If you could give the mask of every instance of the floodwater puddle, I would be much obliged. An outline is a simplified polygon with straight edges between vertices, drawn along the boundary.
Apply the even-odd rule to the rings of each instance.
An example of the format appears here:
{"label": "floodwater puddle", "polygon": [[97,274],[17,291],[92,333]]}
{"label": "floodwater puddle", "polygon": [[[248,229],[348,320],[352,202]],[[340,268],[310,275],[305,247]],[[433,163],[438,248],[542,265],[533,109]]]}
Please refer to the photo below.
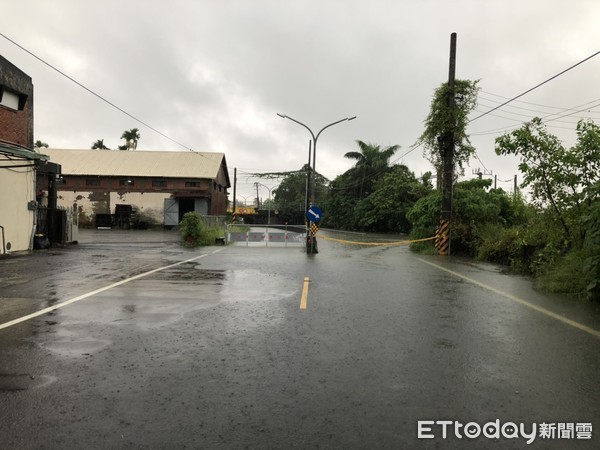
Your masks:
{"label": "floodwater puddle", "polygon": [[5,391],[23,391],[36,388],[41,388],[53,383],[58,379],[54,376],[46,375],[34,376],[30,374],[8,374],[0,373],[0,392]]}
{"label": "floodwater puddle", "polygon": [[68,340],[61,340],[50,342],[40,343],[41,347],[61,356],[74,357],[88,356],[101,350],[109,346],[111,342],[103,340],[84,340],[70,339]]}
{"label": "floodwater puddle", "polygon": [[158,272],[152,275],[153,279],[157,280],[180,281],[188,283],[201,284],[213,284],[222,285],[227,276],[227,270],[201,269],[199,262],[187,262],[187,263]]}

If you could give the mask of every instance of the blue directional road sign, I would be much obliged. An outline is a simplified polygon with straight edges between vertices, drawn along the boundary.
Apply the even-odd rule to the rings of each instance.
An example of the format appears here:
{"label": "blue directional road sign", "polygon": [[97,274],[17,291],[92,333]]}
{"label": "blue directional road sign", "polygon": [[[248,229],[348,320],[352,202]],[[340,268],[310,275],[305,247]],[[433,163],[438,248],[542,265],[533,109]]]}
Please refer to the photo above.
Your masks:
{"label": "blue directional road sign", "polygon": [[308,210],[306,214],[307,219],[312,222],[317,223],[321,220],[322,216],[322,210],[317,206],[312,205]]}

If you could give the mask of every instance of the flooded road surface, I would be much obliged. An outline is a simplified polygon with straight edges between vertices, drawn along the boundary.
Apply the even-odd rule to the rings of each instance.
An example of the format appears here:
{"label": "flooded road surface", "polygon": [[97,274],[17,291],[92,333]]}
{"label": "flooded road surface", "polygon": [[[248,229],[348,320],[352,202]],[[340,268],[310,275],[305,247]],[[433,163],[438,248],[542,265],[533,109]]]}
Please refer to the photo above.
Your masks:
{"label": "flooded road surface", "polygon": [[[506,275],[499,267],[465,260],[414,255],[404,247],[363,247],[319,240],[319,255],[306,255],[301,247],[209,247],[193,250],[181,248],[173,232],[83,231],[77,246],[0,259],[0,448],[598,448],[600,443],[600,317],[599,306],[535,292],[527,279]],[[299,308],[304,293],[307,309]]]}

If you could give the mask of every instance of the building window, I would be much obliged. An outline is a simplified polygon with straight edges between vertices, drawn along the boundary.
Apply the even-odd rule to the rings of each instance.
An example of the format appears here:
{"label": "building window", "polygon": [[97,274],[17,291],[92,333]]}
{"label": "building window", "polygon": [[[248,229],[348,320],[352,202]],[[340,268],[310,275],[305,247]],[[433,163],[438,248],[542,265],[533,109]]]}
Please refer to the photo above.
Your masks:
{"label": "building window", "polygon": [[166,188],[167,186],[167,181],[165,180],[152,180],[152,187],[157,188]]}
{"label": "building window", "polygon": [[188,188],[199,188],[201,187],[201,183],[198,181],[186,181],[185,183],[185,187]]}
{"label": "building window", "polygon": [[100,186],[101,184],[101,180],[98,178],[87,178],[85,182],[85,185],[88,186]]}
{"label": "building window", "polygon": [[119,180],[119,185],[122,186],[133,186],[134,184],[134,180],[128,179],[124,179],[126,180]]}
{"label": "building window", "polygon": [[19,95],[13,92],[7,90],[0,86],[0,105],[5,107],[16,111],[22,109],[20,106],[21,100]]}

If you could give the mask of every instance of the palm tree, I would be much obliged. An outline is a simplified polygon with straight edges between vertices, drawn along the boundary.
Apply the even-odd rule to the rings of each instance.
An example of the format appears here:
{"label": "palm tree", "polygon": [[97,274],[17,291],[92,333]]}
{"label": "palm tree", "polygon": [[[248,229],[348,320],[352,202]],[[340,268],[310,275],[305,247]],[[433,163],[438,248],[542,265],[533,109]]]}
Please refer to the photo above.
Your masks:
{"label": "palm tree", "polygon": [[103,141],[103,139],[100,139],[93,143],[93,144],[91,148],[93,149],[110,150],[108,147],[106,147]]}
{"label": "palm tree", "polygon": [[358,179],[355,185],[359,187],[358,192],[360,197],[369,195],[376,179],[384,175],[389,169],[389,160],[400,147],[399,145],[389,146],[383,149],[378,145],[372,144],[367,144],[359,140],[357,142],[361,152],[347,152],[344,156],[348,158],[357,160],[354,168],[355,176]]}
{"label": "palm tree", "polygon": [[132,128],[134,129],[124,131],[121,138],[126,140],[125,146],[119,146],[119,149],[128,150],[136,150],[138,141],[140,138],[140,134],[138,128]]}

